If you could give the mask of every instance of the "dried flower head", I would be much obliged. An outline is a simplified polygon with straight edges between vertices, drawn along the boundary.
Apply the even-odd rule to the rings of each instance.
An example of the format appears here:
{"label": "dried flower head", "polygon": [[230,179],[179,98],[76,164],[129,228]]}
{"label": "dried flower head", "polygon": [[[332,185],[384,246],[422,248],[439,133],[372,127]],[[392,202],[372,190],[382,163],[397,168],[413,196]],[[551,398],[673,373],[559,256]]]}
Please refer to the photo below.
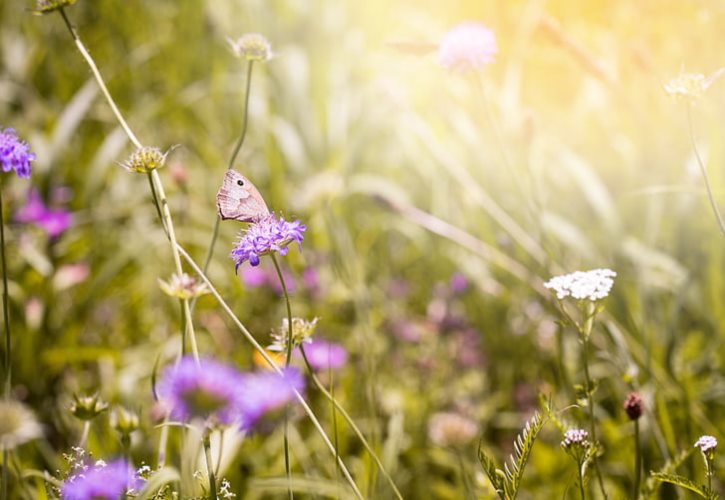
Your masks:
{"label": "dried flower head", "polygon": [[703,454],[710,452],[715,450],[718,444],[717,440],[715,437],[708,435],[703,435],[695,442],[694,446],[700,449]]}
{"label": "dried flower head", "polygon": [[247,229],[243,230],[237,243],[229,256],[235,261],[235,271],[244,261],[249,261],[252,266],[259,265],[261,256],[274,252],[287,255],[289,244],[296,240],[300,248],[306,226],[298,220],[288,222],[281,215],[278,219],[274,214],[268,214],[251,224]]}
{"label": "dried flower head", "polygon": [[192,356],[184,356],[177,365],[169,366],[164,372],[158,386],[159,397],[166,402],[170,408],[172,417],[185,422],[194,419],[215,420],[222,424],[231,424],[237,417],[240,393],[239,388],[242,383],[242,374],[232,367],[223,364],[211,359],[203,358],[197,362]]}
{"label": "dried flower head", "polygon": [[640,418],[643,412],[643,400],[640,394],[635,392],[631,392],[626,398],[624,402],[624,409],[626,413],[630,420],[636,420]]}
{"label": "dried flower head", "polygon": [[269,42],[263,35],[256,33],[247,33],[235,40],[227,37],[227,41],[236,57],[250,61],[258,61],[262,62],[270,60],[273,56],[271,46]]}
{"label": "dried flower head", "polygon": [[451,412],[441,412],[433,415],[430,419],[428,425],[428,436],[433,443],[440,446],[449,446],[453,447],[462,446],[474,439],[478,432],[478,427],[474,421],[460,414]]}
{"label": "dried flower head", "polygon": [[42,430],[31,411],[24,404],[14,401],[8,400],[0,401],[0,444],[5,449],[12,449],[24,443],[42,436]]}
{"label": "dried flower head", "polygon": [[132,153],[128,159],[120,165],[131,172],[144,173],[148,173],[164,166],[168,152],[162,153],[160,149],[155,147],[143,146]]}
{"label": "dried flower head", "polygon": [[561,446],[566,449],[570,449],[574,448],[585,449],[589,447],[590,443],[588,440],[588,432],[582,429],[578,429],[570,429],[565,432],[564,439],[561,443]]}
{"label": "dried flower head", "polygon": [[205,283],[198,282],[196,278],[184,273],[180,275],[174,273],[168,282],[158,279],[159,285],[163,292],[172,297],[174,297],[186,300],[210,293]]}
{"label": "dried flower head", "polygon": [[64,7],[71,6],[76,3],[77,0],[37,0],[35,9],[32,10],[33,13],[39,15],[47,14]]}
{"label": "dried flower head", "polygon": [[4,129],[0,128],[0,164],[4,172],[15,171],[18,177],[23,178],[29,178],[31,173],[31,161],[35,160],[35,154],[29,151],[29,146],[23,141],[19,139],[14,129],[10,128]]}
{"label": "dried flower head", "polygon": [[63,484],[61,491],[62,500],[117,500],[140,489],[143,483],[138,477],[130,464],[123,459],[119,459],[108,464],[100,460],[92,467],[70,476]]}
{"label": "dried flower head", "polygon": [[448,31],[444,36],[438,48],[438,63],[446,69],[465,72],[471,70],[477,70],[492,62],[497,51],[496,38],[492,31],[480,23],[468,22],[457,25]]}
{"label": "dried flower head", "polygon": [[583,300],[596,301],[607,297],[613,285],[613,278],[616,277],[616,273],[609,269],[597,269],[584,272],[578,271],[570,274],[554,277],[543,285],[547,288],[554,290],[559,300],[569,297],[579,300]]}
{"label": "dried flower head", "polygon": [[91,396],[82,396],[74,395],[74,401],[72,404],[70,409],[72,414],[77,418],[84,421],[88,421],[92,420],[108,409],[108,404],[100,399],[98,394]]}
{"label": "dried flower head", "polygon": [[725,72],[725,68],[720,68],[708,77],[700,73],[681,73],[675,78],[664,84],[664,90],[670,96],[688,101],[693,102],[702,97],[707,90],[714,82],[718,78]]}
{"label": "dried flower head", "polygon": [[138,429],[140,423],[138,414],[123,407],[116,407],[110,414],[110,423],[113,428],[123,436],[127,436]]}
{"label": "dried flower head", "polygon": [[[315,317],[310,321],[295,317],[292,320],[292,347],[293,349],[303,343],[308,343],[312,342],[311,337],[316,328],[319,318]],[[289,333],[289,321],[285,317],[282,322],[282,326],[271,334],[273,340],[272,344],[268,347],[269,350],[279,352],[286,352]]]}

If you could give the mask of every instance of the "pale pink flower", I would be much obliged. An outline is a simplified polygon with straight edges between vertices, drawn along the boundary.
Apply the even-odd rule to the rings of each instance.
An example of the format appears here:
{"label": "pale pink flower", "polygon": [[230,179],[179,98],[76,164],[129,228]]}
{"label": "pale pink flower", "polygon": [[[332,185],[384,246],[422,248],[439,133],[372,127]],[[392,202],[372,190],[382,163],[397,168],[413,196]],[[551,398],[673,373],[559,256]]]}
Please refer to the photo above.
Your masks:
{"label": "pale pink flower", "polygon": [[465,22],[454,27],[445,34],[438,48],[438,63],[446,69],[457,71],[477,70],[492,62],[498,50],[494,33],[482,24],[473,22]]}

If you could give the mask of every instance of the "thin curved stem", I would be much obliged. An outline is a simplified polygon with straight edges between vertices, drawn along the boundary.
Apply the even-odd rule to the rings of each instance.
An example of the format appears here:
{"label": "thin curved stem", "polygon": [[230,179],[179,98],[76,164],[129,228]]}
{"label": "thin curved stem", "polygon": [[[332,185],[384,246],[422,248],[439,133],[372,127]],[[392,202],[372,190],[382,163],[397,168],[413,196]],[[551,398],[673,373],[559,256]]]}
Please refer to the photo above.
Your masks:
{"label": "thin curved stem", "polygon": [[706,167],[699,153],[694,136],[694,131],[691,114],[691,104],[686,104],[687,115],[687,119],[689,134],[693,150],[705,184],[706,190],[711,207],[717,221],[720,230],[723,236],[725,236],[725,222],[720,213],[712,191]]}
{"label": "thin curved stem", "polygon": [[581,498],[582,500],[586,500],[586,497],[584,487],[584,477],[582,469],[582,465],[583,464],[579,463],[577,464],[578,468],[579,482],[579,486]]}
{"label": "thin curved stem", "polygon": [[[177,244],[179,252],[189,265],[198,275],[207,286],[211,293],[228,316],[237,327],[245,338],[262,357],[267,363],[271,370],[279,375],[283,375],[282,371],[276,363],[237,317],[205,273],[203,273],[201,269],[186,251],[181,246]],[[307,414],[310,420],[326,446],[334,456],[336,450],[316,416],[303,396],[296,389],[294,392],[296,398]],[[362,494],[356,484],[344,462],[338,457],[337,462],[346,480],[352,489],[356,498],[363,499]]]}
{"label": "thin curved stem", "polygon": [[[244,142],[248,126],[248,111],[253,65],[254,61],[248,61],[246,78],[245,95],[243,113],[243,119],[242,130],[231,155],[227,166],[227,170],[232,169],[238,155]],[[214,250],[218,236],[220,221],[220,217],[215,217],[211,240],[204,260],[202,269],[206,273],[209,265],[213,256]],[[195,308],[197,297],[192,302],[191,306],[192,310]]]}
{"label": "thin curved stem", "polygon": [[6,400],[10,397],[12,367],[11,366],[12,361],[11,348],[11,334],[9,314],[9,297],[7,271],[6,256],[6,250],[2,192],[0,189],[0,259],[2,267],[2,276],[3,290],[2,294],[3,312],[3,318],[5,334],[5,342],[4,365],[5,370],[4,391],[4,396]]}
{"label": "thin curved stem", "polygon": [[[597,443],[596,429],[593,403],[591,378],[589,372],[588,359],[589,336],[587,333],[582,340],[583,344],[583,361],[585,377],[586,389],[588,404],[591,437],[593,443]],[[597,477],[599,487],[604,499],[606,500],[608,496],[604,487],[603,479],[600,470],[598,457],[594,456],[593,460],[594,466]],[[585,324],[590,324],[593,318],[588,318]],[[591,331],[591,326],[589,326],[587,330]]]}
{"label": "thin curved stem", "polygon": [[639,424],[637,418],[634,421],[634,429],[635,451],[635,465],[634,463],[635,471],[635,476],[633,490],[633,494],[632,498],[635,500],[639,498],[639,494],[641,478],[641,454],[639,432]]}
{"label": "thin curved stem", "polygon": [[205,453],[206,463],[209,480],[210,500],[217,500],[217,493],[215,473],[211,456],[211,451],[209,431],[205,429],[203,439],[203,445]]}
{"label": "thin curved stem", "polygon": [[304,350],[304,346],[300,344],[299,348],[310,377],[317,388],[331,403],[336,410],[340,413],[361,442],[366,450],[370,455],[373,460],[394,491],[396,498],[402,500],[403,498],[392,478],[375,452],[357,425],[348,413],[324,386],[314,372]]}
{"label": "thin curved stem", "polygon": [[[284,277],[274,252],[270,254],[272,259],[281,285],[286,306],[288,323],[288,334],[287,338],[285,367],[290,366],[291,358],[293,339],[293,329],[291,307],[287,288]],[[292,500],[293,496],[291,485],[291,468],[289,456],[288,427],[288,406],[285,410],[284,427],[284,449],[285,465],[288,482],[288,497]]]}

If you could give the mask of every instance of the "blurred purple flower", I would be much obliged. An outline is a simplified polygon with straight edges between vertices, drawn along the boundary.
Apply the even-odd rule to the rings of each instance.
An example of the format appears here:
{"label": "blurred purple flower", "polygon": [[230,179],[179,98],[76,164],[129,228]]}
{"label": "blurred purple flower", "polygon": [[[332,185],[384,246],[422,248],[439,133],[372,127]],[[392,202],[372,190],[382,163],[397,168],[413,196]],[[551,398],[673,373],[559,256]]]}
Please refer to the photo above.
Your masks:
{"label": "blurred purple flower", "polygon": [[457,272],[453,273],[450,279],[450,288],[454,295],[461,294],[465,292],[468,288],[469,284],[468,279],[461,273]]}
{"label": "blurred purple flower", "polygon": [[72,217],[71,213],[65,210],[61,209],[56,210],[50,209],[45,205],[37,189],[30,190],[26,204],[16,212],[15,218],[18,222],[34,224],[44,229],[50,238],[56,238],[62,234],[70,225],[72,221]]}
{"label": "blurred purple flower", "polygon": [[318,271],[313,267],[307,267],[302,273],[302,280],[304,285],[306,289],[312,293],[318,292],[320,286],[320,282],[319,275]]}
{"label": "blurred purple flower", "polygon": [[23,141],[19,139],[14,129],[10,128],[0,129],[0,163],[4,172],[8,172],[14,169],[19,178],[29,178],[31,173],[31,161],[35,160],[35,154],[29,151],[28,145]]}
{"label": "blurred purple flower", "polygon": [[229,424],[236,419],[239,405],[239,388],[245,380],[242,374],[233,368],[208,358],[203,358],[197,363],[192,356],[185,356],[177,365],[169,366],[164,372],[158,387],[159,397],[166,402],[174,418],[185,421],[195,418],[205,418],[215,417],[221,424]]}
{"label": "blurred purple flower", "polygon": [[288,251],[288,245],[295,240],[300,247],[306,227],[298,220],[288,222],[282,217],[277,218],[274,214],[269,214],[249,226],[242,234],[230,256],[235,262],[235,271],[244,261],[249,261],[252,266],[260,265],[260,256],[274,252],[278,252],[282,255],[286,255]]}
{"label": "blurred purple flower", "polygon": [[268,371],[247,374],[243,375],[241,382],[237,388],[239,403],[238,407],[241,429],[249,429],[267,412],[283,406],[295,398],[295,391],[300,392],[304,390],[305,382],[301,373],[297,369],[289,367],[284,370],[282,376],[276,372]]}
{"label": "blurred purple flower", "polygon": [[269,274],[266,270],[259,267],[244,267],[241,272],[241,276],[242,280],[248,287],[253,288],[257,288],[263,286],[267,284],[269,280]]}
{"label": "blurred purple flower", "polygon": [[438,53],[438,60],[439,64],[449,70],[460,71],[477,70],[494,60],[494,56],[497,52],[497,46],[495,36],[492,31],[480,23],[470,22],[465,22],[454,27],[445,34],[439,46]]}
{"label": "blurred purple flower", "polygon": [[61,496],[63,500],[117,500],[125,497],[127,491],[139,489],[142,485],[143,481],[139,479],[130,464],[123,459],[119,459],[108,464],[98,463],[88,470],[84,470],[73,475],[64,482],[61,488]]}
{"label": "blurred purple flower", "polygon": [[[340,344],[329,342],[323,339],[318,338],[314,338],[311,342],[303,346],[305,354],[313,370],[318,371],[341,368],[347,362],[348,354],[344,347]],[[303,358],[299,349],[295,351],[295,357]]]}

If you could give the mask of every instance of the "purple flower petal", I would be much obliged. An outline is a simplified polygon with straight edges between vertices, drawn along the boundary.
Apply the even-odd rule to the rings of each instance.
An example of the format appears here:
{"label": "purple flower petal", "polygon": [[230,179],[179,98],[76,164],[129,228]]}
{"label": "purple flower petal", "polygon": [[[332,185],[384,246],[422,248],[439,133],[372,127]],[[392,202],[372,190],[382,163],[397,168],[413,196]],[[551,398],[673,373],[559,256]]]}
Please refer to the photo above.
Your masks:
{"label": "purple flower petal", "polygon": [[253,267],[259,265],[261,256],[275,251],[283,255],[287,255],[289,243],[296,241],[300,247],[306,227],[298,220],[289,222],[282,217],[277,218],[274,214],[269,214],[250,225],[241,235],[230,256],[235,262],[235,271],[247,260]]}
{"label": "purple flower petal", "polygon": [[9,128],[5,129],[0,129],[0,163],[4,172],[8,172],[14,169],[19,178],[29,178],[31,173],[31,161],[35,160],[35,154],[29,151],[28,145],[23,141],[19,139],[14,129]]}
{"label": "purple flower petal", "polygon": [[143,481],[137,477],[135,472],[131,465],[122,458],[105,465],[97,465],[88,470],[76,473],[65,481],[61,489],[61,496],[63,500],[117,500],[125,497],[126,491],[140,489]]}

